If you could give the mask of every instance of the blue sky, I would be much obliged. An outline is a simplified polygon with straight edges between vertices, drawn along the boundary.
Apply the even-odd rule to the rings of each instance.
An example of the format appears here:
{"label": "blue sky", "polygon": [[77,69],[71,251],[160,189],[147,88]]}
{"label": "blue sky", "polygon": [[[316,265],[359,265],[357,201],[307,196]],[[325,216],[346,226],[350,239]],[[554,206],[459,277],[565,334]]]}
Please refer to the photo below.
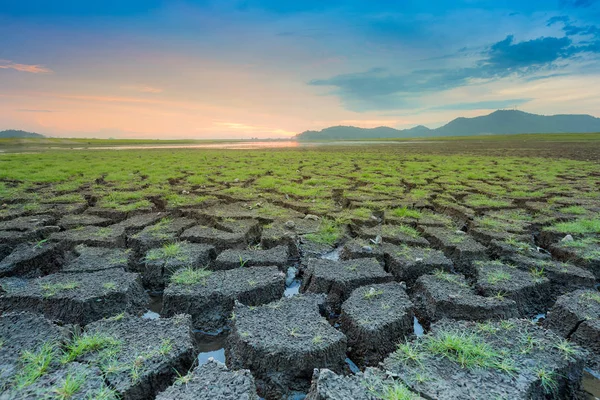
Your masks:
{"label": "blue sky", "polygon": [[3,0],[0,15],[0,129],[20,128],[61,136],[196,138],[223,137],[285,137],[306,130],[341,124],[369,127],[385,125],[403,129],[421,124],[436,127],[456,117],[484,115],[498,108],[513,108],[542,114],[587,113],[600,116],[600,2],[596,0],[516,1],[317,1],[211,0],[187,1],[22,1]]}

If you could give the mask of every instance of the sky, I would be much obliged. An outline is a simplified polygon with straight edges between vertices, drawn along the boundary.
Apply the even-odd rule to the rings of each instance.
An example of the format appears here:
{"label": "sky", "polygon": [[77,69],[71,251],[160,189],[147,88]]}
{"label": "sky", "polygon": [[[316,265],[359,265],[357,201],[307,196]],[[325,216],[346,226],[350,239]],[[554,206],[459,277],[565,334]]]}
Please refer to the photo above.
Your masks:
{"label": "sky", "polygon": [[436,128],[455,118],[485,115],[497,109],[514,109],[546,115],[566,113],[600,115],[600,0],[407,0],[301,0],[171,0],[0,0],[0,129],[20,129],[61,137],[196,139],[215,138],[287,138],[305,130],[317,130],[337,124],[365,127],[388,126],[401,129],[421,125]]}

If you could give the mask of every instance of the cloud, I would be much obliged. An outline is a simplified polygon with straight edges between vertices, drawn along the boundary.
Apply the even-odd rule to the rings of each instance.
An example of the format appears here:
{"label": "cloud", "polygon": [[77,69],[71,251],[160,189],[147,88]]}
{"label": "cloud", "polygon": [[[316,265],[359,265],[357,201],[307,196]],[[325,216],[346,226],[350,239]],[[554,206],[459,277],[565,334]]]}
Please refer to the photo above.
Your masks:
{"label": "cloud", "polygon": [[0,60],[0,69],[13,69],[22,72],[26,72],[38,74],[39,73],[51,73],[54,72],[50,69],[41,65],[37,65],[21,64],[15,63],[9,60]]}
{"label": "cloud", "polygon": [[162,93],[163,89],[158,88],[146,85],[125,85],[127,86],[122,86],[121,89],[145,93]]}
{"label": "cloud", "polygon": [[589,7],[594,4],[598,0],[559,0],[559,6],[565,8],[585,8]]}
{"label": "cloud", "polygon": [[38,113],[50,113],[55,112],[51,110],[37,109],[18,109],[15,111],[19,112]]}
{"label": "cloud", "polygon": [[595,50],[595,43],[584,47],[574,47],[570,38],[543,37],[523,42],[515,42],[513,36],[509,35],[503,40],[493,44],[480,54],[480,59],[473,66],[460,68],[430,69],[415,70],[401,74],[394,73],[383,68],[376,68],[363,72],[338,75],[327,79],[317,79],[307,82],[312,86],[333,87],[332,93],[340,97],[345,108],[358,112],[418,107],[418,99],[423,93],[439,92],[478,82],[485,82],[512,76],[527,77],[546,70],[556,69],[555,63],[578,53]]}
{"label": "cloud", "polygon": [[433,111],[444,110],[465,110],[496,109],[508,108],[521,105],[533,100],[532,98],[522,98],[518,99],[496,100],[485,101],[458,103],[439,106],[429,108],[427,109]]}

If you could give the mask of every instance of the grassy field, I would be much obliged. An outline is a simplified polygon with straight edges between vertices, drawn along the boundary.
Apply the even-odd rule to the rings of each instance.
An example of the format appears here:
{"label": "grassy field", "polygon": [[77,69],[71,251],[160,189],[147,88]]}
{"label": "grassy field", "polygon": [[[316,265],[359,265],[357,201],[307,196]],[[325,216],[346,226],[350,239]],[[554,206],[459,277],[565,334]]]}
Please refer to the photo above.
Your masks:
{"label": "grassy field", "polygon": [[[479,143],[454,141],[450,145],[428,144],[409,146],[322,147],[309,149],[248,150],[162,149],[117,151],[109,150],[80,151],[76,150],[23,154],[5,154],[0,157],[0,197],[5,204],[1,212],[22,208],[33,210],[45,203],[79,203],[92,196],[100,205],[121,210],[132,210],[152,206],[150,199],[162,198],[169,207],[190,206],[211,199],[275,202],[321,215],[336,210],[330,194],[333,188],[344,189],[354,206],[347,212],[358,215],[369,209],[391,209],[405,206],[422,208],[431,205],[432,200],[473,207],[528,200],[542,200],[550,204],[565,196],[586,201],[597,201],[600,167],[597,163],[562,158],[565,154],[561,144],[548,142],[537,151],[546,157],[498,157],[498,153],[532,155],[528,147],[516,147],[513,140],[504,142],[493,141],[503,146],[488,146],[483,150]],[[595,154],[600,142],[586,143],[587,154]]]}

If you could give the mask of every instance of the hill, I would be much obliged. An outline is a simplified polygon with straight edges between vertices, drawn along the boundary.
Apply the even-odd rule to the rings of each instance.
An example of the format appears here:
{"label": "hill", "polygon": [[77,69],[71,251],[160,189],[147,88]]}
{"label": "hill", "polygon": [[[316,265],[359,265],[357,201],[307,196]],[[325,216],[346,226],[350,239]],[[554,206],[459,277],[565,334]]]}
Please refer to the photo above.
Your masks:
{"label": "hill", "polygon": [[295,136],[297,140],[318,140],[394,138],[453,136],[467,136],[497,134],[563,133],[583,133],[600,132],[600,119],[589,115],[577,115],[573,114],[546,116],[528,113],[515,110],[498,110],[488,115],[471,118],[460,117],[437,129],[430,129],[422,125],[407,129],[400,130],[388,127],[366,128],[361,128],[350,126],[337,126],[326,128],[320,131],[305,131]]}
{"label": "hill", "polygon": [[36,133],[23,131],[21,130],[3,130],[5,131],[0,131],[0,138],[43,138],[46,136]]}

